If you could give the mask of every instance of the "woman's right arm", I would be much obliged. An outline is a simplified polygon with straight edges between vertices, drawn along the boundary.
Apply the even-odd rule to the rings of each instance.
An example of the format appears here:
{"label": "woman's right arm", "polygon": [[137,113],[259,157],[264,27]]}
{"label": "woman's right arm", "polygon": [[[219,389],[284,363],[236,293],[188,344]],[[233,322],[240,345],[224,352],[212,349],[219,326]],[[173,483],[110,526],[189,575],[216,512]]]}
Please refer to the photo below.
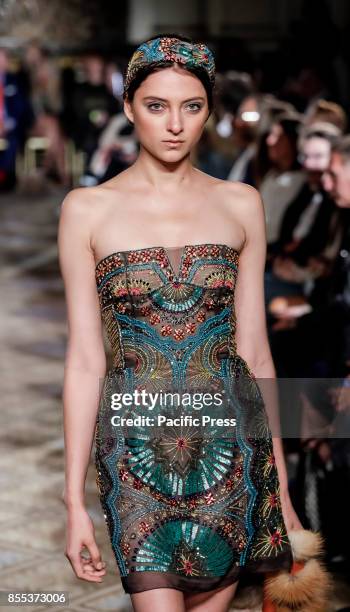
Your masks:
{"label": "woman's right arm", "polygon": [[[65,362],[63,394],[64,435],[65,447],[65,486],[63,498],[67,508],[68,522],[66,554],[77,576],[87,580],[100,582],[105,570],[98,569],[101,562],[101,556],[95,541],[93,524],[85,508],[84,492],[86,476],[89,464],[96,422],[101,386],[106,369],[106,361],[98,296],[96,288],[94,256],[91,247],[91,229],[93,225],[93,202],[88,189],[77,189],[70,192],[62,202],[58,235],[59,261],[65,288],[68,328],[68,343]],[[84,546],[89,550],[89,560],[84,563],[80,554]]]}

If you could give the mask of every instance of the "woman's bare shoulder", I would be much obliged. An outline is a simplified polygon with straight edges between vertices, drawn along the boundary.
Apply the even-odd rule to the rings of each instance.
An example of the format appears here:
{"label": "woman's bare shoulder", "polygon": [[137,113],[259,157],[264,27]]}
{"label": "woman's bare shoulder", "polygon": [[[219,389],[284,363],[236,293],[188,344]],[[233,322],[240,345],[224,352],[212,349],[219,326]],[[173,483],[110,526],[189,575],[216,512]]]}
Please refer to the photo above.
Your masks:
{"label": "woman's bare shoulder", "polygon": [[250,185],[238,181],[220,180],[218,186],[223,195],[230,201],[244,204],[250,202],[252,207],[254,206],[254,202],[257,203],[261,202],[261,198],[258,190]]}
{"label": "woman's bare shoulder", "polygon": [[75,188],[68,192],[63,200],[61,208],[63,210],[68,208],[83,212],[88,213],[90,209],[95,209],[97,204],[101,204],[107,197],[110,191],[101,185],[90,187],[81,187]]}
{"label": "woman's bare shoulder", "polygon": [[232,222],[239,225],[243,231],[245,238],[244,242],[246,242],[248,236],[260,233],[264,231],[265,219],[264,208],[259,191],[252,186],[236,181],[219,180],[216,187],[217,191],[216,203],[220,203],[220,205],[227,216]]}
{"label": "woman's bare shoulder", "polygon": [[119,181],[113,179],[100,185],[89,187],[81,187],[75,188],[68,192],[64,198],[61,205],[61,216],[80,217],[86,220],[90,219],[97,220],[101,214],[102,216],[112,203],[115,208],[118,204],[118,201],[122,201],[123,192]]}
{"label": "woman's bare shoulder", "polygon": [[240,204],[240,203],[245,204],[250,201],[252,206],[261,204],[261,198],[257,189],[247,184],[237,181],[231,181],[217,178],[197,169],[197,170],[206,189],[213,189],[213,196],[216,202],[219,196],[219,201]]}
{"label": "woman's bare shoulder", "polygon": [[212,183],[213,191],[213,200],[216,206],[221,206],[226,212],[242,219],[247,219],[256,213],[258,215],[263,212],[263,206],[260,194],[258,190],[251,186],[237,181],[231,181],[219,179],[215,179]]}

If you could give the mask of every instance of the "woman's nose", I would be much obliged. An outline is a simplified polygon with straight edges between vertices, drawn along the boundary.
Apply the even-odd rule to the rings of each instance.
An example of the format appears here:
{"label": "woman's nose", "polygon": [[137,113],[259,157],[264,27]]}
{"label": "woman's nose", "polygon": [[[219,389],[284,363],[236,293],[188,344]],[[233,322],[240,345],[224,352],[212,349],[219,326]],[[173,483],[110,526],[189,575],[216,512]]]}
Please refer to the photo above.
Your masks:
{"label": "woman's nose", "polygon": [[180,113],[176,111],[170,113],[168,121],[168,129],[175,133],[179,133],[183,128],[182,127],[182,119]]}

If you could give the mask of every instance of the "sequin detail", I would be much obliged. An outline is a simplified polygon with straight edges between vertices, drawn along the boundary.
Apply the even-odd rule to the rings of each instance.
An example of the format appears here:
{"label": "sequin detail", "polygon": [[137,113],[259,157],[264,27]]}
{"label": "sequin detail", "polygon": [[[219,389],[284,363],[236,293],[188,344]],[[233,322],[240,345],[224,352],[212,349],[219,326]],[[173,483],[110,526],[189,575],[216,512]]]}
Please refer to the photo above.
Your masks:
{"label": "sequin detail", "polygon": [[[282,516],[278,476],[273,453],[272,441],[258,385],[245,360],[238,354],[235,339],[236,324],[234,296],[239,264],[239,252],[225,244],[184,245],[172,251],[162,246],[111,253],[96,265],[96,279],[102,317],[113,353],[113,365],[105,380],[95,432],[97,484],[113,549],[126,592],[134,592],[133,575],[152,575],[152,586],[159,575],[171,585],[181,577],[181,588],[190,590],[201,581],[236,579],[242,569],[250,566],[262,571],[277,568],[279,563],[292,563],[291,548]],[[237,417],[237,428],[199,428],[189,425],[164,428],[161,432],[143,425],[129,429],[121,428],[111,434],[105,421],[111,389],[117,387],[121,392],[145,389],[152,392],[169,389],[193,392],[201,389],[224,392],[228,407]],[[239,380],[244,380],[244,410],[240,411],[236,403]],[[246,420],[253,421],[259,436],[252,437],[246,435]]]}

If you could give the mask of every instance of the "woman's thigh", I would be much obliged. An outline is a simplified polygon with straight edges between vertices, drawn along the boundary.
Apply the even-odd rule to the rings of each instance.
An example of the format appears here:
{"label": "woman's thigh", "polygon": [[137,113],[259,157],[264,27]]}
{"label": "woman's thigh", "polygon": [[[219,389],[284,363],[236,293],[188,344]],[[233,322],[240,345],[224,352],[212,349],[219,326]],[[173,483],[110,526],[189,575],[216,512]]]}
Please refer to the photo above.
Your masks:
{"label": "woman's thigh", "polygon": [[133,594],[131,596],[134,612],[164,612],[165,609],[168,612],[186,612],[184,597],[183,593],[179,590],[171,588],[157,588]]}
{"label": "woman's thigh", "polygon": [[134,612],[149,612],[150,608],[154,612],[162,612],[166,609],[169,612],[214,612],[227,612],[236,590],[239,581],[226,587],[202,593],[184,593],[176,589],[168,588],[162,588],[152,589],[131,595]]}
{"label": "woman's thigh", "polygon": [[234,596],[238,585],[238,580],[236,582],[226,587],[206,592],[190,594],[188,593],[184,593],[186,612],[227,612]]}

